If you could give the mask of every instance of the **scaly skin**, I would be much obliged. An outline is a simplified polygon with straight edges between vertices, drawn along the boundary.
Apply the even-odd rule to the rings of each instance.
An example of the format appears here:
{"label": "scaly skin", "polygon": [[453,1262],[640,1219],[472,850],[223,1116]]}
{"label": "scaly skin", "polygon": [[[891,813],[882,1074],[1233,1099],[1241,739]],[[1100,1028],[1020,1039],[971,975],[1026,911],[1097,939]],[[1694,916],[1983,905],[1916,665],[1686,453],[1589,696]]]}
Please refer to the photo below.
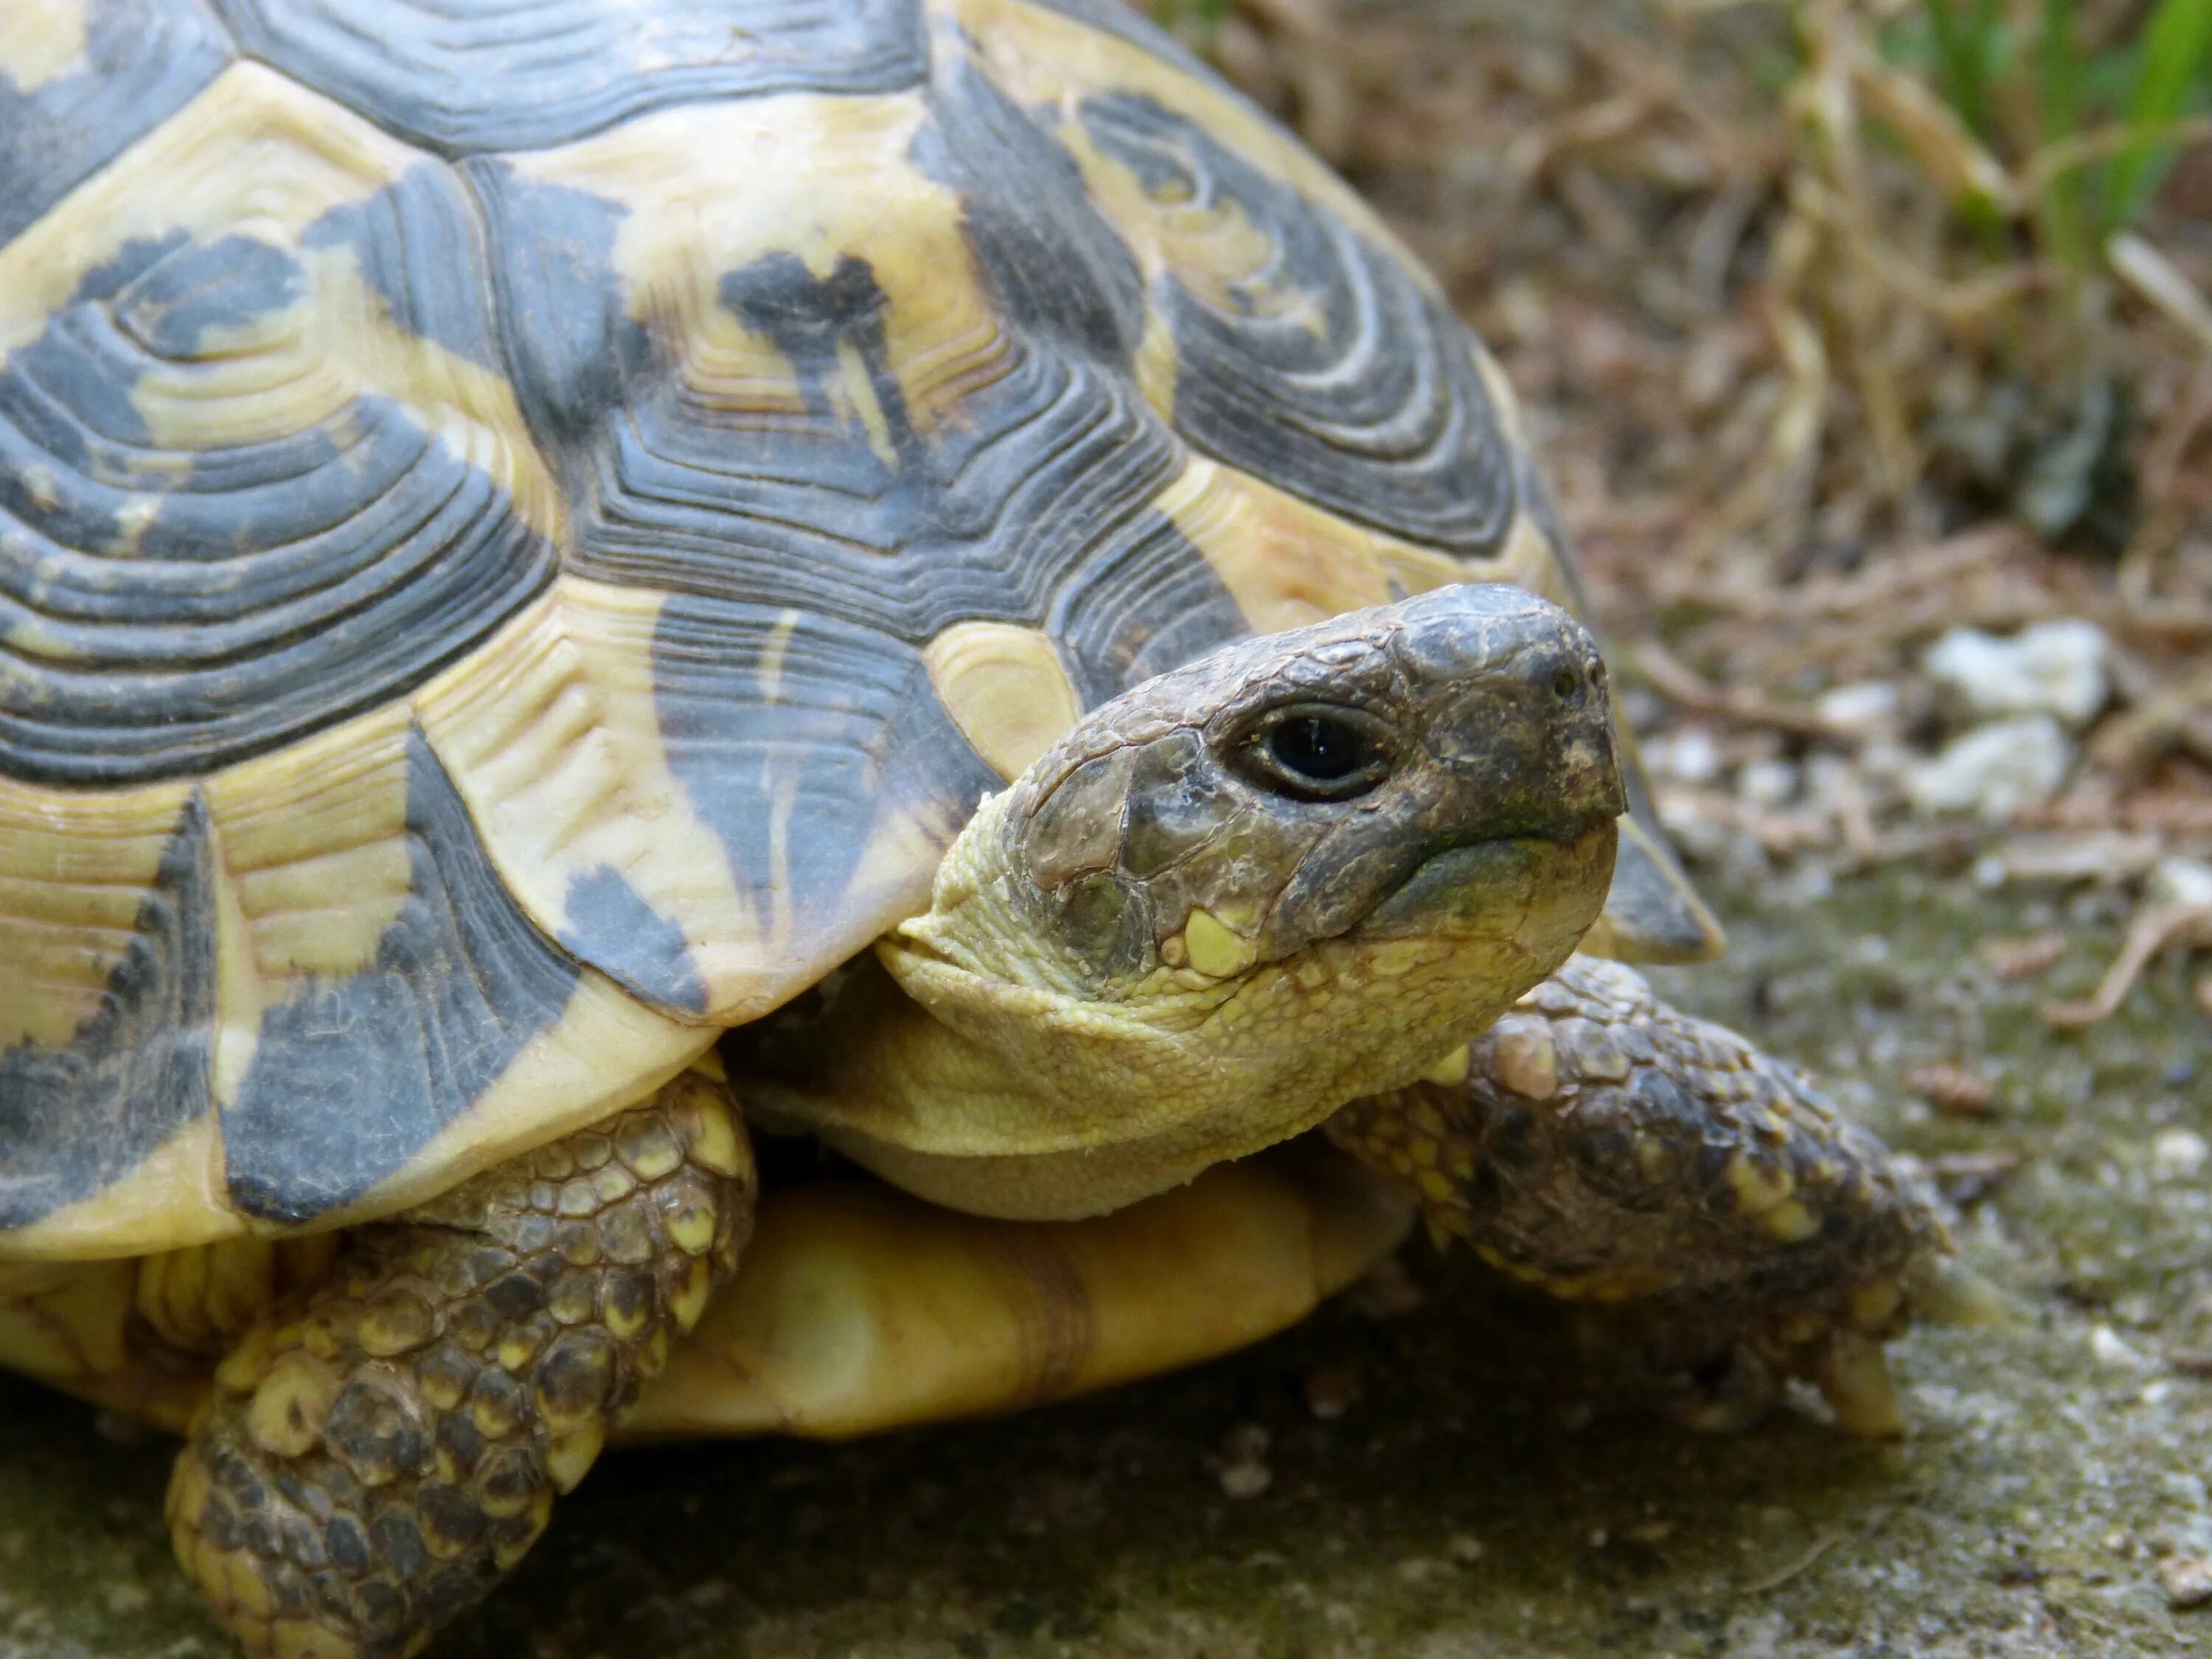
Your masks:
{"label": "scaly skin", "polygon": [[622,1116],[478,1176],[423,1208],[350,1234],[330,1280],[306,1303],[272,1311],[225,1360],[177,1466],[168,1499],[169,1524],[179,1561],[253,1659],[380,1659],[419,1652],[436,1629],[487,1592],[543,1533],[556,1495],[575,1486],[623,1415],[732,1267],[750,1226],[756,1182],[749,1149],[725,1085],[695,1070]]}
{"label": "scaly skin", "polygon": [[[1952,1243],[1930,1200],[1873,1136],[1844,1120],[1798,1075],[1727,1030],[1668,1008],[1632,969],[1577,956],[1469,1047],[1464,1081],[1426,1082],[1352,1103],[1328,1123],[1337,1144],[1417,1185],[1433,1232],[1462,1239],[1510,1275],[1583,1306],[1600,1351],[1674,1379],[1723,1370],[1754,1407],[1778,1374],[1815,1381],[1851,1432],[1881,1437],[1903,1427],[1880,1348],[1922,1310],[1962,1316],[1973,1291],[1948,1261]],[[1704,1423],[1732,1420],[1728,1401],[1686,1393]]]}

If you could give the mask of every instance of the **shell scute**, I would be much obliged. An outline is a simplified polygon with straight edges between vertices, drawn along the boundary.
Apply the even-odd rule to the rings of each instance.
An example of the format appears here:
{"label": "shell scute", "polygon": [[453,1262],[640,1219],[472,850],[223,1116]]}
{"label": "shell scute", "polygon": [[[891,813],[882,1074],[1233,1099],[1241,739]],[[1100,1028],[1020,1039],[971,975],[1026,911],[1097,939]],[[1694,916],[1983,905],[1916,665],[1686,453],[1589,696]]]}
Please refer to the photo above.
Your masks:
{"label": "shell scute", "polygon": [[232,48],[208,15],[190,0],[48,0],[46,4],[0,8],[0,245],[41,216],[69,191],[191,100],[232,61]]}
{"label": "shell scute", "polygon": [[213,0],[245,49],[413,142],[450,155],[554,147],[668,105],[800,90],[841,95],[885,92],[917,82],[925,64],[914,0],[633,0],[617,7],[585,0]]}
{"label": "shell scute", "polygon": [[[211,829],[204,799],[195,791],[173,811],[166,834],[150,822],[114,823],[112,836],[63,848],[0,805],[0,939],[30,950],[8,957],[33,975],[26,1005],[13,1010],[14,1039],[0,1054],[0,1230],[25,1229],[95,1194],[212,1110],[208,1062],[214,1016],[216,878]],[[32,902],[71,891],[131,906],[129,923],[109,933],[104,981],[92,996],[79,999],[73,1030],[55,989],[80,975],[42,957],[38,947],[88,944],[82,911],[42,920],[25,914]]]}
{"label": "shell scute", "polygon": [[476,644],[552,578],[561,507],[502,376],[486,368],[492,333],[474,281],[482,251],[457,179],[358,121],[253,64],[230,70],[168,125],[0,252],[0,771],[48,784],[113,787],[195,775],[267,751],[385,702]]}

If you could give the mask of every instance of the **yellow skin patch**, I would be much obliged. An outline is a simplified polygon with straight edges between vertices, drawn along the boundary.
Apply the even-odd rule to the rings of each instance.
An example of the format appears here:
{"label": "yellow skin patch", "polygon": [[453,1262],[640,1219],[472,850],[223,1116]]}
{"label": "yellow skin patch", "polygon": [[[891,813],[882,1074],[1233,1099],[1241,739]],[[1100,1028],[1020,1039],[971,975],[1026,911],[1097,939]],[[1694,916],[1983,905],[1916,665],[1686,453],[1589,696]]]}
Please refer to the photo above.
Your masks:
{"label": "yellow skin patch", "polygon": [[[564,535],[565,509],[504,379],[395,326],[348,248],[302,248],[302,232],[332,209],[365,201],[426,157],[340,106],[258,64],[243,62],[228,70],[185,108],[131,150],[125,162],[101,169],[0,252],[0,356],[34,339],[89,271],[113,258],[125,243],[181,232],[199,243],[240,234],[283,249],[309,273],[305,290],[292,306],[239,326],[209,331],[201,360],[182,364],[148,358],[131,397],[155,447],[188,452],[275,440],[343,422],[356,398],[381,393],[407,406],[429,431],[504,487],[526,520],[556,541]],[[141,462],[157,485],[161,462],[149,452]]]}
{"label": "yellow skin patch", "polygon": [[82,62],[88,35],[90,0],[11,0],[0,9],[0,74],[13,82],[18,94],[27,94],[74,71]]}
{"label": "yellow skin patch", "polygon": [[1050,639],[1040,630],[1006,623],[978,621],[957,623],[938,635],[922,652],[933,686],[953,721],[979,755],[1005,779],[1017,777],[1074,723],[1082,712],[1079,701]]}
{"label": "yellow skin patch", "polygon": [[1249,969],[1256,959],[1256,949],[1249,940],[1231,931],[1209,911],[1202,908],[1191,912],[1182,935],[1184,960],[1200,974],[1215,979],[1225,979]]}

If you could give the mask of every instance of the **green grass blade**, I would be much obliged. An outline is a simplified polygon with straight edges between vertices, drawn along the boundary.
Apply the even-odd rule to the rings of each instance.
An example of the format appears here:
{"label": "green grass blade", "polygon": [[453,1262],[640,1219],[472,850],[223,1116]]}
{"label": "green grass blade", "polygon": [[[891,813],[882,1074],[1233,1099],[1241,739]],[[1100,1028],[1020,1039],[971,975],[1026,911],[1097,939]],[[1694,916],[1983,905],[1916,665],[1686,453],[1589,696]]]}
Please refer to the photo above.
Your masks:
{"label": "green grass blade", "polygon": [[[2083,115],[2083,82],[2087,73],[2081,48],[2076,0],[2041,0],[2034,62],[2039,124],[2043,142],[2051,143],[2073,137],[2080,131]],[[2087,216],[2086,181],[2079,172],[2069,172],[2050,180],[2039,205],[2042,237],[2050,253],[2062,265],[2078,271],[2086,268],[2094,244]]]}
{"label": "green grass blade", "polygon": [[2112,164],[2108,191],[2108,230],[2124,228],[2142,212],[2173,159],[2173,147],[2153,137],[2179,118],[2212,64],[2212,0],[2161,0],[2143,33],[2136,80],[2128,104],[2127,124],[2136,137]]}
{"label": "green grass blade", "polygon": [[1996,0],[1976,0],[1969,9],[1953,0],[1928,0],[1927,12],[1935,73],[1939,92],[1978,137],[1987,143],[1992,135],[1990,88],[1999,27]]}

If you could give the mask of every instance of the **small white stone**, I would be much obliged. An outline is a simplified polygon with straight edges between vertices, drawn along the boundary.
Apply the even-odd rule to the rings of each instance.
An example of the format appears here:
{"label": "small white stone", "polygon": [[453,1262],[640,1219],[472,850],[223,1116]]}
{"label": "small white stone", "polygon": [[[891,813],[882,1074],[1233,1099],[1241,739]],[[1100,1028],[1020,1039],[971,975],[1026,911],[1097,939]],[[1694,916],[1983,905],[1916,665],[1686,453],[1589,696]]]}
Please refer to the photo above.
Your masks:
{"label": "small white stone", "polygon": [[2202,1135],[2188,1129],[2169,1129],[2160,1133],[2153,1142],[2152,1161],[2154,1176],[2164,1181],[2189,1180],[2199,1175],[2212,1158],[2212,1147]]}
{"label": "small white stone", "polygon": [[2063,619],[2036,623],[2005,639],[1964,627],[1953,629],[1931,647],[1923,660],[1923,671],[1976,717],[2045,714],[2078,727],[2094,716],[2106,702],[2107,642],[2102,629],[2084,619]]}
{"label": "small white stone", "polygon": [[1786,805],[1797,793],[1799,777],[1797,766],[1785,759],[1756,759],[1744,763],[1737,776],[1738,798],[1756,809],[1772,810]]}
{"label": "small white stone", "polygon": [[1987,821],[2002,822],[2026,808],[2046,801],[2057,793],[2074,762],[2073,744],[2057,720],[2045,713],[1993,722],[1956,738],[1936,756],[1917,766],[1907,778],[1907,790],[1915,810],[1924,816],[1970,812]]}
{"label": "small white stone", "polygon": [[2108,1325],[2100,1323],[2093,1328],[2090,1338],[2091,1352],[2099,1363],[2115,1369],[2142,1370],[2151,1369],[2155,1363],[2124,1340]]}
{"label": "small white stone", "polygon": [[2154,866],[2146,884],[2145,896],[2150,904],[2159,907],[2175,905],[2212,905],[2212,863],[2173,855],[2161,860]]}
{"label": "small white stone", "polygon": [[1864,803],[1867,795],[1853,763],[1839,755],[1819,752],[1807,757],[1802,767],[1802,787],[1807,804],[1818,811],[1838,816],[1856,799]]}
{"label": "small white stone", "polygon": [[1708,785],[1718,776],[1723,764],[1714,732],[1704,726],[1691,725],[1655,739],[1644,746],[1644,756],[1656,775],[1689,786]]}
{"label": "small white stone", "polygon": [[1821,720],[1840,734],[1863,738],[1893,733],[1902,721],[1903,697],[1899,685],[1888,681],[1863,681],[1837,685],[1818,696],[1814,708]]}

